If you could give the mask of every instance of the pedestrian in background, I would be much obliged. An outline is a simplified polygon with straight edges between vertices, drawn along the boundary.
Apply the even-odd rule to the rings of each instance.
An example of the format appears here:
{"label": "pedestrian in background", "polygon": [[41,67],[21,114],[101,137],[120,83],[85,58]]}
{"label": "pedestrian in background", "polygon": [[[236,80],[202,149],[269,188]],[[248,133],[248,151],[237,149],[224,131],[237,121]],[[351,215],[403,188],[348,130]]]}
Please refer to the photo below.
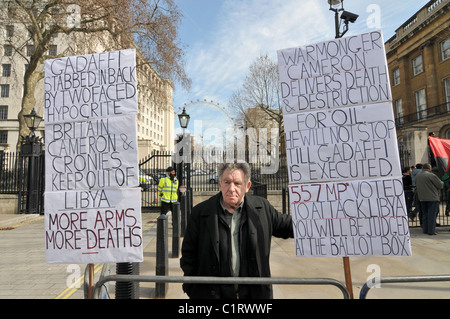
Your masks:
{"label": "pedestrian in background", "polygon": [[411,217],[412,211],[412,207],[414,199],[414,193],[412,183],[411,173],[412,171],[410,167],[405,167],[402,171],[403,175],[402,178],[404,190],[406,206],[407,208],[407,215]]}
{"label": "pedestrian in background", "polygon": [[420,225],[422,222],[422,212],[420,202],[417,195],[417,192],[415,179],[418,173],[422,172],[422,165],[421,163],[417,163],[411,173],[411,177],[413,190],[413,203],[414,209],[411,214],[410,218],[413,222],[417,216],[417,212],[419,215],[419,219]]}
{"label": "pedestrian in background", "polygon": [[431,165],[426,163],[427,164],[423,164],[422,172],[416,175],[416,185],[418,198],[420,201],[422,212],[422,224],[423,232],[432,235],[436,235],[436,218],[439,211],[440,191],[443,187],[443,183],[436,174],[432,173],[432,169]]}
{"label": "pedestrian in background", "polygon": [[161,201],[161,214],[167,214],[168,211],[173,211],[173,203],[178,202],[178,194],[177,194],[179,183],[176,177],[175,169],[169,166],[166,171],[168,175],[160,179],[158,186],[158,193],[160,197]]}
{"label": "pedestrian in background", "polygon": [[445,213],[446,216],[450,216],[450,178],[444,182],[444,184],[445,192],[447,200],[446,206]]}

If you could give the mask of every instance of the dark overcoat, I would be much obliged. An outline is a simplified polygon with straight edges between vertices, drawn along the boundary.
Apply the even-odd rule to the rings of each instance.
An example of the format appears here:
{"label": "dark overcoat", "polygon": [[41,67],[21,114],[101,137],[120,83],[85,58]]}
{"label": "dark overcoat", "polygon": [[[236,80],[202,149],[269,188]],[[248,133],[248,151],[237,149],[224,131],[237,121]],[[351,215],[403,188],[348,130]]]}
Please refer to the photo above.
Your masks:
{"label": "dark overcoat", "polygon": [[[230,243],[220,235],[219,215],[221,192],[194,207],[187,225],[182,246],[182,256],[180,260],[180,264],[185,276],[212,276],[217,277],[229,275],[226,266],[222,252],[224,247]],[[245,269],[245,273],[241,272],[241,276],[250,277],[271,277],[269,259],[272,236],[283,238],[293,237],[292,216],[279,213],[267,200],[261,197],[246,194],[243,207],[244,219],[241,223],[241,250],[245,251],[245,259],[241,261],[241,269]],[[233,285],[201,284],[184,284],[183,288],[190,298],[228,298],[232,295],[228,289],[232,289]],[[244,295],[248,298],[272,298],[272,286],[268,285],[259,285],[245,286]]]}

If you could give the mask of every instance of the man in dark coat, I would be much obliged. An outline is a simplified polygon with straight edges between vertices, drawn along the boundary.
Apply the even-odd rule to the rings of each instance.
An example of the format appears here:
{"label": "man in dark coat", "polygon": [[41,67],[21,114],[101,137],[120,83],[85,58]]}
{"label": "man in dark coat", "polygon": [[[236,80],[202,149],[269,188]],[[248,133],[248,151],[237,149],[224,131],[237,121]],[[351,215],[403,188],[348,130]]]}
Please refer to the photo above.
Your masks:
{"label": "man in dark coat", "polygon": [[[247,194],[251,185],[250,178],[251,172],[247,163],[221,164],[218,170],[220,192],[214,196],[194,207],[187,225],[182,246],[182,255],[180,264],[185,276],[244,277],[270,277],[269,259],[272,236],[284,238],[294,237],[291,216],[281,214],[264,198]],[[183,289],[190,298],[273,298],[271,285],[232,285],[204,284],[184,284]]]}

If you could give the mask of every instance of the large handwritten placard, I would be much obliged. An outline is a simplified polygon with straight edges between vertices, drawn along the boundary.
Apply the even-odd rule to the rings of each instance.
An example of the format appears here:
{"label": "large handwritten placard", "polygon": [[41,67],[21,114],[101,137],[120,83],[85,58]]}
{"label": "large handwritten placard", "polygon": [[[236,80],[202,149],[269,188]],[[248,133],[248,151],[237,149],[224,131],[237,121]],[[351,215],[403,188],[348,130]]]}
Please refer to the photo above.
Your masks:
{"label": "large handwritten placard", "polygon": [[361,181],[290,185],[289,189],[290,195],[297,256],[385,256],[389,255],[404,256],[410,255],[409,228],[401,177],[394,179],[376,179]]}
{"label": "large handwritten placard", "polygon": [[407,214],[403,190],[395,124],[392,107],[390,86],[382,34],[379,30],[367,33],[305,46],[278,51],[278,57],[288,166],[289,188],[297,256],[406,256],[411,254]]}
{"label": "large handwritten placard", "polygon": [[80,189],[128,187],[138,186],[138,179],[137,156],[135,139],[136,133],[136,122],[135,115],[123,115],[125,116],[108,117],[101,119],[94,119],[89,121],[56,123],[46,125],[45,137],[47,142],[46,149],[46,191],[62,191]]}
{"label": "large handwritten placard", "polygon": [[45,204],[45,237],[46,259],[47,263],[91,263],[106,262],[133,262],[142,261],[142,230],[140,198],[140,189],[120,189],[114,190],[108,189],[86,190],[58,192],[47,192]]}
{"label": "large handwritten placard", "polygon": [[60,58],[46,61],[45,68],[45,84],[44,103],[45,107],[46,173],[45,183],[46,245],[46,255],[48,263],[84,263],[142,261],[142,247],[140,193],[138,187],[138,163],[136,117],[137,111],[136,53],[134,49]]}
{"label": "large handwritten placard", "polygon": [[391,93],[383,39],[381,31],[372,32],[299,47],[286,49],[278,51],[278,58],[283,109],[284,114],[306,111],[380,102],[391,100]]}
{"label": "large handwritten placard", "polygon": [[395,176],[401,176],[397,143],[395,123],[393,119],[391,103],[386,103],[363,105],[319,111],[306,112],[284,115],[286,148],[287,153],[289,181],[297,183],[342,180]]}

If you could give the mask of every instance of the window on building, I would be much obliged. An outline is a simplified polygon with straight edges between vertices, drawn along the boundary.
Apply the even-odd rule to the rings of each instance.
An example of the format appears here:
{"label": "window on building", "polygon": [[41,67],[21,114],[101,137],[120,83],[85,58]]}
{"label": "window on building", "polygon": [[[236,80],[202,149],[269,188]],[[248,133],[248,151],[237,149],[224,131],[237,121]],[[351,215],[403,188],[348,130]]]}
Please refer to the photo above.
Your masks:
{"label": "window on building", "polygon": [[399,68],[396,68],[393,72],[393,84],[394,86],[400,84],[400,72]]}
{"label": "window on building", "polygon": [[450,111],[450,77],[445,79],[444,80],[444,85],[445,99],[447,106],[447,110]]}
{"label": "window on building", "polygon": [[400,123],[403,123],[403,114],[402,103],[402,99],[398,99],[395,101],[396,113],[396,117]]}
{"label": "window on building", "polygon": [[27,45],[26,48],[26,54],[27,56],[31,56],[34,52],[34,45]]}
{"label": "window on building", "polygon": [[12,46],[10,45],[4,45],[4,56],[12,56]]}
{"label": "window on building", "polygon": [[440,43],[441,60],[443,61],[449,58],[450,56],[450,38],[448,38]]}
{"label": "window on building", "polygon": [[10,85],[8,84],[1,84],[0,87],[0,97],[5,98],[9,97],[9,93]]}
{"label": "window on building", "polygon": [[8,106],[6,105],[0,105],[0,120],[6,120],[8,117]]}
{"label": "window on building", "polygon": [[416,105],[417,113],[417,118],[418,120],[422,119],[426,119],[427,115],[426,102],[426,98],[425,89],[421,89],[421,90],[415,92]]}
{"label": "window on building", "polygon": [[423,72],[423,66],[422,55],[420,55],[418,56],[412,60],[413,68],[413,75],[415,76]]}
{"label": "window on building", "polygon": [[8,142],[8,131],[2,130],[0,130],[0,144],[7,144]]}
{"label": "window on building", "polygon": [[450,139],[450,129],[447,129],[444,134],[444,137],[442,138],[449,139]]}
{"label": "window on building", "polygon": [[10,77],[11,75],[11,64],[2,64],[2,76],[5,77]]}
{"label": "window on building", "polygon": [[6,37],[13,37],[14,33],[14,26],[12,25],[7,25],[6,28]]}
{"label": "window on building", "polygon": [[16,18],[16,8],[12,6],[8,6],[8,17],[14,19]]}
{"label": "window on building", "polygon": [[57,54],[57,45],[50,45],[49,48],[49,55],[52,56],[56,56]]}

